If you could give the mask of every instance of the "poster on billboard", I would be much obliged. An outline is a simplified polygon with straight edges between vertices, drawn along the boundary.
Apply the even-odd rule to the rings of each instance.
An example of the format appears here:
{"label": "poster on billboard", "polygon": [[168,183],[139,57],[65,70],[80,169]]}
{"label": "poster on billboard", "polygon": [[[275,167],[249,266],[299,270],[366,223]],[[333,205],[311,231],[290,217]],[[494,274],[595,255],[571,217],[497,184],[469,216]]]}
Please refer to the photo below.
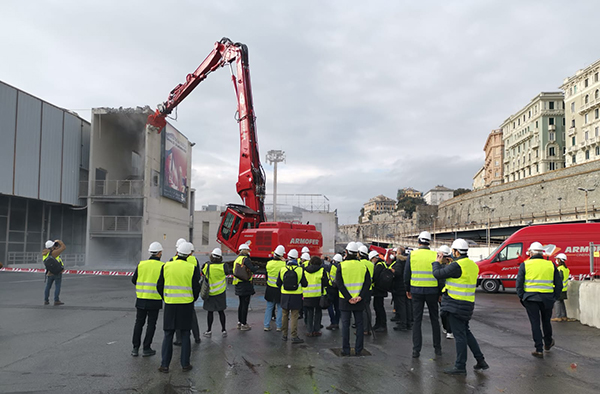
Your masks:
{"label": "poster on billboard", "polygon": [[186,203],[187,197],[187,192],[189,184],[187,171],[188,167],[189,149],[188,139],[172,126],[168,122],[163,132],[162,145],[163,154],[162,157],[162,196],[175,200],[182,203]]}

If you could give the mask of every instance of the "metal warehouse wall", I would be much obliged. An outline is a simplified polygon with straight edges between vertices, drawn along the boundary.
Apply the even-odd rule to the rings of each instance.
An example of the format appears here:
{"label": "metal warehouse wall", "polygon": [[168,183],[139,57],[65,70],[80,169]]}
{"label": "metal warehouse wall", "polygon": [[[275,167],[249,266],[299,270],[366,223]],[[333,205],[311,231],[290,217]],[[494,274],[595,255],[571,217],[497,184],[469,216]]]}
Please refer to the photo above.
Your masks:
{"label": "metal warehouse wall", "polygon": [[79,200],[79,180],[87,180],[89,158],[90,123],[65,110],[52,105],[0,81],[0,135],[2,139],[0,146],[0,193],[72,205],[80,205],[83,200]]}

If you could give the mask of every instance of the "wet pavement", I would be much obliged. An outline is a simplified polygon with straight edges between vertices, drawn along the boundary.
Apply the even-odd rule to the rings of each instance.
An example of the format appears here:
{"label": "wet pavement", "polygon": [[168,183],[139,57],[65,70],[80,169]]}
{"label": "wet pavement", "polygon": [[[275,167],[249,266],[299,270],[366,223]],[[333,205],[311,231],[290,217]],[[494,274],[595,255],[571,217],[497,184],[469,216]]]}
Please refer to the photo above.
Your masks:
{"label": "wet pavement", "polygon": [[[431,329],[426,315],[423,326],[424,346],[419,359],[412,359],[411,332],[395,332],[389,323],[389,332],[366,338],[365,346],[372,356],[340,358],[331,350],[341,347],[341,332],[323,330],[323,337],[305,338],[306,343],[298,345],[283,342],[277,331],[263,332],[262,325],[265,303],[262,297],[264,288],[256,286],[257,294],[252,298],[249,322],[253,329],[246,332],[237,331],[237,301],[232,287],[228,287],[227,338],[221,338],[216,315],[212,338],[203,338],[200,345],[192,344],[192,372],[182,372],[179,362],[179,349],[175,347],[170,374],[159,373],[162,318],[161,313],[153,346],[159,352],[153,357],[130,357],[131,337],[135,316],[135,293],[129,277],[64,275],[61,297],[64,306],[43,305],[43,274],[0,272],[0,393],[319,393],[560,393],[598,393],[600,389],[600,330],[577,323],[554,323],[556,346],[541,359],[532,358],[533,344],[526,314],[514,293],[489,294],[478,292],[475,312],[471,327],[491,368],[483,372],[473,372],[474,361],[470,353],[465,377],[446,376],[441,371],[453,365],[455,353],[453,340],[442,339],[443,355],[435,358],[431,343]],[[197,310],[201,333],[206,330],[206,314],[198,302]],[[385,304],[390,318],[391,306],[388,297]],[[325,310],[323,324],[330,324]],[[304,324],[301,320],[298,330],[303,334]]]}

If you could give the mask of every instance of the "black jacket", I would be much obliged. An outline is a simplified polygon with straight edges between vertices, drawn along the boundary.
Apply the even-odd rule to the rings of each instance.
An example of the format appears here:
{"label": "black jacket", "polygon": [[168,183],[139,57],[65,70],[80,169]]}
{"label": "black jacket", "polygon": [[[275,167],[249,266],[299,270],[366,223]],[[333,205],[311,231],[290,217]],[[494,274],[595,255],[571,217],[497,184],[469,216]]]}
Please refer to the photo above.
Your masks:
{"label": "black jacket", "polygon": [[[412,272],[411,268],[410,259],[410,254],[409,254],[406,261],[404,273],[404,282],[406,290],[415,294],[436,294],[441,295],[442,290],[445,284],[443,280],[438,280],[438,287],[414,287],[414,288],[410,285]],[[431,249],[427,246],[423,246],[423,245],[418,248],[421,249]]]}
{"label": "black jacket", "polygon": [[396,263],[393,267],[395,271],[394,276],[394,281],[393,286],[392,293],[397,294],[402,294],[406,292],[406,288],[404,282],[404,272],[407,260],[407,256],[403,255],[398,255],[396,259]]}
{"label": "black jacket", "polygon": [[[555,265],[554,268],[554,275],[553,279],[554,289],[553,293],[525,292],[524,288],[525,274],[526,272],[524,262],[520,264],[516,282],[516,286],[517,294],[521,300],[524,300],[534,302],[543,302],[547,308],[552,308],[554,301],[558,299],[562,291],[562,282],[560,272]],[[543,256],[539,255],[533,255],[530,260],[539,259],[543,259]]]}
{"label": "black jacket", "polygon": [[380,260],[376,263],[375,264],[373,278],[374,285],[372,293],[373,298],[374,297],[387,297],[388,293],[388,292],[377,287],[378,281],[379,283],[379,278],[384,269],[386,269],[384,266],[383,260]]}
{"label": "black jacket", "polygon": [[365,310],[364,300],[368,297],[370,290],[371,280],[370,273],[367,268],[366,271],[364,280],[363,285],[359,294],[362,300],[355,304],[351,304],[348,302],[352,297],[346,288],[344,284],[343,278],[341,273],[343,269],[344,263],[339,265],[336,276],[336,284],[343,297],[340,297],[340,302],[339,304],[340,310]]}
{"label": "black jacket", "polygon": [[[144,309],[151,310],[162,309],[162,300],[144,299],[136,298],[136,302],[135,307],[139,309]],[[138,269],[137,266],[132,279],[132,284],[137,285]],[[150,256],[149,260],[155,260],[160,261],[160,258],[154,256]]]}
{"label": "black jacket", "polygon": [[[445,292],[442,297],[441,306],[442,313],[449,313],[455,315],[458,319],[468,321],[471,319],[474,308],[474,303],[468,301],[458,300],[451,297]],[[455,261],[447,265],[443,265],[436,261],[432,263],[433,276],[440,282],[445,282],[445,279],[450,278],[459,278],[462,274],[462,270],[459,264]]]}
{"label": "black jacket", "polygon": [[[254,288],[252,281],[239,281],[235,286],[235,295],[240,296],[244,296],[256,294]],[[256,273],[259,268],[253,264],[250,258],[248,257],[243,259],[242,264],[249,269],[252,273]]]}

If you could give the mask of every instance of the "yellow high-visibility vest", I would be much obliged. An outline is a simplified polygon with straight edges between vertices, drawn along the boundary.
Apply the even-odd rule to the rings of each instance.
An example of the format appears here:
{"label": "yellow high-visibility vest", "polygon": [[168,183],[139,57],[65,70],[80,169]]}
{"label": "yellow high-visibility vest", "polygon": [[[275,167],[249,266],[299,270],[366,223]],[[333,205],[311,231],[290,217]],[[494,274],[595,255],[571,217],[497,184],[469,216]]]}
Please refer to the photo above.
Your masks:
{"label": "yellow high-visibility vest", "polygon": [[471,302],[475,302],[475,294],[479,270],[478,265],[468,258],[463,258],[456,261],[460,266],[462,273],[460,278],[447,278],[445,288],[449,296],[454,299]]}
{"label": "yellow high-visibility vest", "polygon": [[[63,268],[64,268],[64,264],[60,256],[60,255],[54,258],[60,263]],[[44,260],[48,257],[50,253],[46,253],[48,254],[43,255],[43,260]]]}
{"label": "yellow high-visibility vest", "polygon": [[277,279],[282,268],[285,267],[286,263],[284,260],[273,259],[268,262],[266,266],[267,274],[267,285],[271,287],[277,288]]}
{"label": "yellow high-visibility vest", "polygon": [[303,288],[303,298],[309,298],[319,297],[325,294],[325,290],[322,286],[323,268],[321,267],[317,272],[311,273],[305,271],[305,276],[308,283],[307,287]]}
{"label": "yellow high-visibility vest", "polygon": [[[341,273],[344,285],[350,294],[352,298],[359,296],[362,288],[364,284],[364,280],[367,269],[366,265],[362,262],[357,260],[345,260],[341,268]],[[340,298],[344,298],[344,296],[340,290],[339,294]]]}
{"label": "yellow high-visibility vest", "polygon": [[437,254],[435,251],[428,249],[416,249],[410,253],[410,259],[411,277],[410,284],[414,287],[438,287],[438,280],[433,276],[432,269],[432,263],[437,259]]}
{"label": "yellow high-visibility vest", "polygon": [[[215,296],[221,294],[226,291],[226,276],[223,263],[218,263],[216,264],[206,263],[202,270],[203,273],[206,277],[207,270],[209,270],[208,277],[209,289],[209,296]],[[208,267],[210,264],[210,268]]]}
{"label": "yellow high-visibility vest", "polygon": [[547,260],[539,258],[528,259],[524,262],[525,266],[524,292],[529,293],[537,292],[540,293],[553,293],[554,287],[554,271],[555,267],[553,263]]}
{"label": "yellow high-visibility vest", "polygon": [[302,277],[304,271],[302,267],[297,265],[287,265],[280,269],[279,275],[282,282],[285,274],[288,270],[292,269],[296,272],[298,279],[298,289],[291,291],[285,289],[283,285],[281,287],[281,294],[303,294],[303,289],[300,284]]}
{"label": "yellow high-visibility vest", "polygon": [[[233,272],[235,272],[235,269],[236,265],[244,266],[243,265],[242,263],[244,259],[245,258],[249,256],[239,255],[234,262],[233,268]],[[240,282],[243,282],[234,275],[232,282],[233,285],[235,285]],[[251,273],[251,275],[249,281],[252,281],[253,277]]]}
{"label": "yellow high-visibility vest", "polygon": [[136,294],[137,298],[144,299],[162,300],[162,299],[156,288],[157,283],[160,275],[161,270],[164,264],[158,260],[150,259],[148,260],[140,261],[137,269]]}
{"label": "yellow high-visibility vest", "polygon": [[192,287],[192,280],[195,267],[187,262],[186,260],[174,260],[164,264],[163,268],[164,284],[164,291],[163,298],[166,304],[184,304],[194,302],[194,299]]}
{"label": "yellow high-visibility vest", "polygon": [[373,278],[374,272],[374,267],[375,267],[374,263],[367,259],[361,259],[360,262],[362,262],[365,266],[369,272],[371,279],[370,291],[371,290],[372,290],[374,286]]}
{"label": "yellow high-visibility vest", "polygon": [[563,276],[563,285],[562,292],[567,292],[568,288],[568,283],[570,274],[570,270],[565,266],[564,265],[560,265],[557,269],[562,272]]}

